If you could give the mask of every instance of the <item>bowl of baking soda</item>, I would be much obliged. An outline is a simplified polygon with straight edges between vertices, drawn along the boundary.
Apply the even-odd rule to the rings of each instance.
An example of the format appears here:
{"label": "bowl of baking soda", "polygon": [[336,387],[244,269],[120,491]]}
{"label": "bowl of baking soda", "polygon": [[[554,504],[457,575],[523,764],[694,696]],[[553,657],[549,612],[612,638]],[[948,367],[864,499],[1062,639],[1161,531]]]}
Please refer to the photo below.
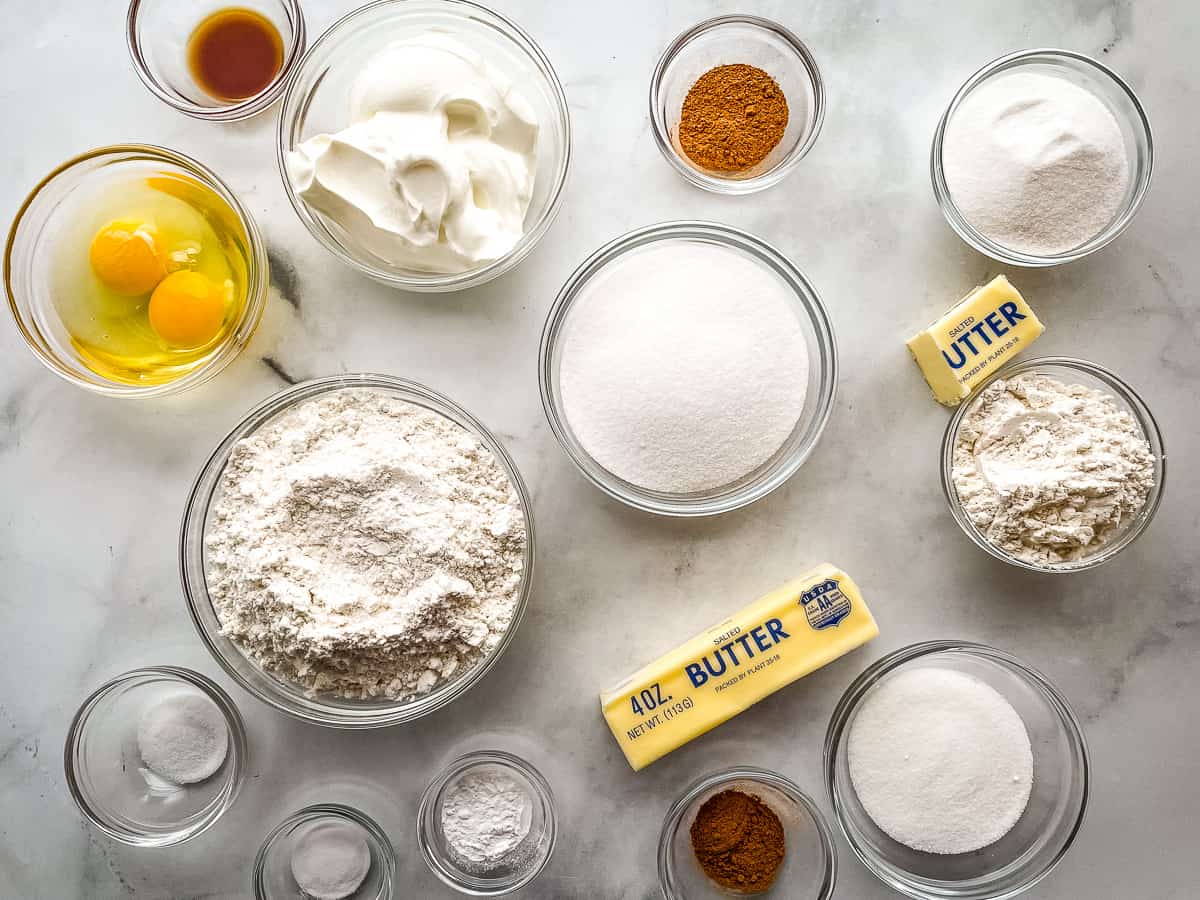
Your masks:
{"label": "bowl of baking soda", "polygon": [[1079,723],[1063,696],[1039,673],[1008,654],[983,645],[938,640],[905,647],[874,663],[851,684],[835,709],[825,743],[826,779],[838,822],[854,852],[880,880],[901,893],[919,899],[997,900],[1021,894],[1045,877],[1069,849],[1081,825],[1088,798],[1090,775],[1088,754]]}
{"label": "bowl of baking soda", "polygon": [[730,511],[768,495],[794,474],[814,450],[831,411],[837,376],[837,353],[829,317],[813,286],[793,263],[761,239],[728,226],[702,222],[669,222],[638,229],[601,247],[576,270],[556,298],[542,336],[539,373],[543,404],[555,437],[585,477],[610,496],[643,511],[675,516],[705,516]]}
{"label": "bowl of baking soda", "polygon": [[1040,49],[1018,52],[996,59],[970,77],[955,95],[937,126],[930,155],[934,193],[949,225],[973,248],[1001,262],[1029,267],[1050,266],[1079,259],[1109,244],[1130,224],[1146,193],[1152,172],[1153,144],[1147,116],[1132,89],[1113,71],[1094,59],[1066,50]]}
{"label": "bowl of baking soda", "polygon": [[555,847],[557,830],[555,804],[551,788],[539,771],[524,759],[503,751],[474,751],[453,761],[431,781],[420,801],[417,823],[418,846],[427,865],[440,880],[461,893],[476,896],[498,896],[512,893],[533,881],[546,865]]}

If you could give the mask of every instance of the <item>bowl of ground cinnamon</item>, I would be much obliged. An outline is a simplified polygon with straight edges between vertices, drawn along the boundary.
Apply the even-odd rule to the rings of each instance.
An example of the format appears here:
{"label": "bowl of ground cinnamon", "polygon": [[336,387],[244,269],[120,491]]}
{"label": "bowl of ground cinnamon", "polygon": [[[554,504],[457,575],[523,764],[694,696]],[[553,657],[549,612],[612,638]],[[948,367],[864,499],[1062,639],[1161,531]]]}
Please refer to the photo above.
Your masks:
{"label": "bowl of ground cinnamon", "polygon": [[828,900],[833,894],[836,877],[836,856],[830,830],[818,808],[792,781],[774,772],[750,767],[738,767],[711,773],[691,785],[669,811],[660,837],[658,859],[660,882],[666,900],[699,900],[768,894],[803,900]]}
{"label": "bowl of ground cinnamon", "polygon": [[664,52],[651,79],[650,116],[655,140],[668,162],[689,181],[702,188],[719,193],[736,194],[752,193],[778,183],[794,169],[815,142],[823,119],[825,102],[822,78],[809,49],[789,29],[756,16],[732,15],[707,20],[681,34]]}

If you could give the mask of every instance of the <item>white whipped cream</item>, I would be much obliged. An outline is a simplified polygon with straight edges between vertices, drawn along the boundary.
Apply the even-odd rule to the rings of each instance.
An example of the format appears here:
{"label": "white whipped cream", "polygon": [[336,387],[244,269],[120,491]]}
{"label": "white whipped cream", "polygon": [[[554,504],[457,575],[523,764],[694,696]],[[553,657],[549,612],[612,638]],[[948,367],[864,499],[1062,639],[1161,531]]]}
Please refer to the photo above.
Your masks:
{"label": "white whipped cream", "polygon": [[533,109],[506,78],[473,50],[441,34],[431,33],[389,46],[368,61],[350,90],[349,126],[335,134],[315,135],[289,154],[288,174],[296,193],[343,228],[353,242],[391,265],[430,272],[458,273],[505,256],[521,238],[536,173],[538,124]]}

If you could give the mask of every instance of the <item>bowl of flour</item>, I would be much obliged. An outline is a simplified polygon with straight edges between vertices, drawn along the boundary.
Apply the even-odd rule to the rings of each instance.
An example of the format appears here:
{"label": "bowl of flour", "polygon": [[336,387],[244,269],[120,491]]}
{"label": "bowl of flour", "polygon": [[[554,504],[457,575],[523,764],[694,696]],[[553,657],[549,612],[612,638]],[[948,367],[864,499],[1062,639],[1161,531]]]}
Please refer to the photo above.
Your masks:
{"label": "bowl of flour", "polygon": [[980,385],[949,421],[941,447],[942,485],[955,520],[974,543],[1000,560],[1031,571],[1059,573],[1085,571],[1111,560],[1141,535],[1153,518],[1162,497],[1166,461],[1161,434],[1147,406],[1130,386],[1104,367],[1079,359],[1044,356],[1006,366]]}
{"label": "bowl of flour", "polygon": [[956,93],[936,128],[931,151],[931,173],[935,196],[949,225],[969,246],[995,259],[1015,266],[1042,267],[1075,261],[1108,245],[1130,224],[1148,190],[1153,164],[1153,140],[1147,116],[1132,88],[1113,71],[1091,57],[1065,50],[1039,49],[1015,52],[995,60],[972,75]]}
{"label": "bowl of flour", "polygon": [[831,413],[837,380],[837,350],[829,317],[814,287],[792,262],[760,238],[722,224],[683,221],[652,225],[621,236],[594,252],[568,279],[550,311],[540,345],[539,376],[544,408],[555,437],[582,474],[609,496],[643,511],[672,516],[705,516],[726,512],[758,500],[784,484],[812,454]]}
{"label": "bowl of flour", "polygon": [[214,451],[193,486],[184,517],[180,549],[183,586],[195,625],[212,655],[241,686],[283,712],[318,724],[346,728],[380,727],[418,718],[452,701],[480,679],[506,649],[527,605],[534,555],[531,504],[520,475],[501,444],[479,421],[448,399],[416,383],[381,375],[345,375],[305,382],[278,393],[250,412]]}

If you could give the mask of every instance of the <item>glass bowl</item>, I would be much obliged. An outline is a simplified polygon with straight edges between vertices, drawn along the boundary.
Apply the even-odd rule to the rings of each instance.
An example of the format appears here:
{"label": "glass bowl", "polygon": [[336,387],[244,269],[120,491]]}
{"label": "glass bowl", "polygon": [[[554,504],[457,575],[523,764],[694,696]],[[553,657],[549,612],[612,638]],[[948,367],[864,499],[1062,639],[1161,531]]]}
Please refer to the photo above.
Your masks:
{"label": "glass bowl", "polygon": [[370,869],[362,883],[346,900],[392,900],[396,875],[396,858],[389,839],[380,826],[365,814],[351,807],[339,804],[317,804],[302,809],[288,817],[270,832],[258,852],[253,865],[252,882],[256,900],[306,900],[309,896],[300,889],[292,872],[291,859],[296,845],[314,827],[330,824],[353,828],[364,838],[371,855]]}
{"label": "glass bowl", "polygon": [[[231,122],[251,117],[269,108],[281,95],[304,51],[306,36],[303,14],[298,0],[240,0],[232,5],[222,0],[131,0],[127,13],[126,38],[135,71],[148,89],[162,101],[177,110],[198,119],[216,122]],[[210,15],[232,7],[258,12],[273,24],[282,39],[284,50],[282,67],[270,84],[257,94],[241,100],[223,100],[209,95],[197,84],[188,67],[188,42],[196,27]]]}
{"label": "glass bowl", "polygon": [[722,889],[707,877],[698,863],[691,843],[690,828],[701,806],[712,796],[724,790],[736,790],[758,797],[776,813],[785,829],[785,855],[770,893],[800,900],[828,900],[834,893],[837,870],[837,857],[830,829],[815,803],[790,780],[774,772],[752,767],[734,767],[706,775],[691,785],[669,810],[660,835],[658,850],[658,870],[662,893],[667,900],[700,900],[746,896]]}
{"label": "glass bowl", "polygon": [[[1149,409],[1132,387],[1108,370],[1092,362],[1066,357],[1041,357],[1008,364],[979,385],[970,397],[963,401],[947,425],[941,448],[941,480],[943,491],[956,522],[975,544],[996,558],[1026,570],[1045,573],[1070,573],[1092,569],[1112,559],[1141,535],[1150,523],[1161,501],[1166,473],[1166,457],[1162,437],[1157,424]],[[1138,516],[1124,524],[1117,535],[1081,559],[1047,564],[1032,563],[1012,556],[989,541],[963,509],[952,479],[953,453],[959,430],[965,417],[974,406],[981,391],[998,379],[1007,379],[1030,372],[1051,377],[1068,384],[1079,384],[1114,397],[1119,408],[1129,413],[1137,423],[1149,445],[1155,468],[1154,481]]]}
{"label": "glass bowl", "polygon": [[[424,861],[439,879],[458,892],[474,896],[500,896],[516,891],[533,881],[545,866],[554,850],[557,834],[555,803],[551,788],[544,778],[530,763],[510,753],[494,750],[468,753],[452,762],[432,780],[421,797],[417,818],[417,839]],[[442,829],[442,808],[447,791],[467,774],[503,773],[526,789],[532,801],[530,828],[525,840],[490,868],[482,869],[458,858],[446,839]]]}
{"label": "glass bowl", "polygon": [[[316,240],[344,263],[385,284],[408,291],[447,292],[481,285],[513,268],[527,256],[549,228],[561,204],[570,159],[571,127],[567,101],[561,84],[547,56],[525,31],[501,15],[465,0],[376,0],[344,16],[319,38],[304,57],[284,98],[278,129],[277,161],[286,194],[301,220]],[[287,173],[287,154],[315,134],[337,132],[348,125],[347,112],[351,87],[365,61],[394,41],[433,30],[445,33],[482,53],[512,80],[513,87],[532,105],[539,122],[537,174],[521,240],[504,257],[460,273],[432,273],[393,266],[358,245],[335,222],[313,209],[294,191]]]}
{"label": "glass bowl", "polygon": [[[955,897],[964,900],[995,900],[1017,896],[1049,874],[1071,845],[1081,825],[1087,803],[1090,778],[1089,757],[1079,723],[1063,696],[1039,673],[1008,654],[983,645],[952,641],[933,641],[908,646],[877,661],[856,678],[836,705],[826,736],[824,758],[826,783],[841,830],[857,856],[877,877],[894,890],[920,900]],[[1033,786],[1027,807],[1011,831],[994,844],[972,853],[944,855],[916,851],[894,840],[876,826],[859,801],[850,780],[847,755],[847,736],[862,702],[879,685],[898,672],[921,668],[942,668],[969,674],[995,689],[1013,706],[1025,725],[1033,751]]]}
{"label": "glass bowl", "polygon": [[[65,774],[69,792],[83,815],[99,830],[121,843],[144,847],[163,847],[181,843],[206,831],[233,805],[244,780],[248,741],[241,717],[231,698],[215,683],[199,673],[179,667],[163,666],[135,669],[106,682],[84,701],[69,727],[64,750]],[[219,769],[206,780],[186,785],[176,785],[159,777],[143,765],[136,735],[139,721],[148,706],[171,694],[200,694],[213,702],[223,715],[230,735],[226,757]]]}
{"label": "glass bowl", "polygon": [[[269,272],[265,244],[251,216],[228,187],[213,172],[191,158],[162,147],[130,144],[97,148],[65,162],[44,177],[21,205],[9,232],[4,259],[4,281],[10,309],[23,338],[40,362],[55,374],[76,385],[110,397],[145,398],[178,393],[207,382],[229,364],[247,344],[258,325],[268,298]],[[229,216],[237,220],[243,234],[237,248],[245,266],[247,295],[241,317],[224,340],[213,348],[207,358],[193,364],[188,373],[169,381],[134,385],[104,377],[83,364],[55,307],[52,279],[56,240],[87,200],[115,178],[162,176],[200,183],[227,204]]]}
{"label": "glass bowl", "polygon": [[[252,409],[215,449],[199,473],[188,498],[180,536],[180,568],[184,592],[195,627],[209,652],[233,679],[253,695],[281,712],[315,724],[346,729],[363,729],[387,726],[416,719],[448,704],[480,680],[498,660],[515,635],[528,603],[534,564],[534,533],[531,501],[519,472],[500,442],[476,418],[444,396],[414,382],[383,375],[351,374],[310,380],[280,391]],[[319,694],[309,697],[300,686],[267,672],[221,631],[220,622],[207,589],[205,537],[219,492],[221,479],[233,445],[302,403],[325,394],[347,389],[368,389],[390,395],[446,417],[477,437],[495,456],[520,498],[527,538],[524,559],[524,573],[517,604],[507,630],[491,653],[473,666],[465,668],[428,693],[408,700],[354,700]]]}
{"label": "glass bowl", "polygon": [[[1044,267],[1078,260],[1106,246],[1124,231],[1138,210],[1149,186],[1153,162],[1153,141],[1149,123],[1142,105],[1128,84],[1113,71],[1096,60],[1075,52],[1057,49],[1033,49],[1005,55],[984,66],[969,78],[957,92],[939,122],[933,138],[931,153],[931,174],[935,196],[943,214],[952,229],[971,247],[995,260],[1017,266]],[[1091,92],[1112,112],[1122,132],[1130,167],[1129,187],[1121,207],[1103,230],[1081,245],[1063,253],[1047,256],[1034,255],[1005,247],[972,226],[955,204],[947,183],[943,167],[943,143],[948,125],[955,112],[969,94],[989,80],[1018,70],[1061,77]]]}
{"label": "glass bowl", "polygon": [[[729,15],[709,19],[685,31],[666,48],[652,75],[649,95],[650,119],[655,142],[669,163],[691,184],[716,193],[735,195],[752,193],[774,185],[790,174],[815,143],[823,121],[825,106],[824,84],[816,63],[807,47],[791,31],[767,19],[746,15]],[[717,65],[749,64],[768,72],[778,83],[788,101],[789,117],[785,133],[777,146],[760,163],[743,172],[725,173],[701,169],[685,155],[679,144],[677,131],[683,100],[698,78]]]}
{"label": "glass bowl", "polygon": [[[812,453],[831,413],[837,380],[837,353],[831,322],[816,291],[800,270],[777,250],[759,238],[729,226],[706,222],[680,221],[648,226],[628,233],[599,248],[571,275],[553,303],[540,341],[539,378],[544,408],[554,436],[585,477],[608,495],[635,508],[657,514],[687,517],[719,514],[744,506],[770,493],[792,476]],[[563,337],[575,302],[588,282],[603,268],[626,254],[658,241],[684,241],[712,244],[735,250],[773,273],[787,285],[794,297],[794,310],[805,335],[810,360],[808,389],[803,410],[790,436],[772,457],[739,480],[708,491],[682,494],[649,490],[618,477],[595,461],[571,430],[562,401],[560,379]]]}

